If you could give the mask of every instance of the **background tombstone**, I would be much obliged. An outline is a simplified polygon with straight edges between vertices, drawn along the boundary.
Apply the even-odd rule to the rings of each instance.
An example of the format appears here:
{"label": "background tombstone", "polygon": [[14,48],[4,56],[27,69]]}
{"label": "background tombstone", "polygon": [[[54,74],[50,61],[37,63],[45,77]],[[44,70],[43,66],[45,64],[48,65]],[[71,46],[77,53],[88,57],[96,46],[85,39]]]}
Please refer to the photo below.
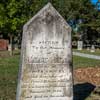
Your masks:
{"label": "background tombstone", "polygon": [[83,41],[78,41],[78,45],[77,48],[78,50],[82,50],[83,48]]}
{"label": "background tombstone", "polygon": [[64,19],[62,17],[54,8],[49,2],[44,8],[24,25],[23,32],[22,46],[21,53],[21,64],[19,74],[19,78],[17,92],[16,100],[73,100],[73,91],[72,72],[72,60],[71,41],[71,29]]}
{"label": "background tombstone", "polygon": [[11,44],[9,44],[8,47],[8,51],[11,51]]}
{"label": "background tombstone", "polygon": [[90,52],[95,52],[95,46],[93,45],[92,44]]}

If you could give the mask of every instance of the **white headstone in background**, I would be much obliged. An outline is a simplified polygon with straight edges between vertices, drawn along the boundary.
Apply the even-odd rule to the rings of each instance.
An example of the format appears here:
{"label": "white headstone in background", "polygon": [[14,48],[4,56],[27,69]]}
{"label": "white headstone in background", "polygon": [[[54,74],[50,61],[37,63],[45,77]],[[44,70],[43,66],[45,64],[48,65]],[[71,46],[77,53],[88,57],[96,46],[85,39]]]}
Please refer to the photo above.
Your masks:
{"label": "white headstone in background", "polygon": [[78,41],[78,45],[77,48],[78,50],[82,50],[83,48],[83,41]]}
{"label": "white headstone in background", "polygon": [[11,51],[12,48],[10,43],[8,46],[8,51]]}
{"label": "white headstone in background", "polygon": [[20,68],[18,85],[17,92],[16,100],[73,100],[73,91],[72,72],[72,59],[71,40],[71,29],[64,19],[62,17],[54,8],[49,2],[42,10],[25,24],[23,30],[22,46],[21,53],[21,64]]}
{"label": "white headstone in background", "polygon": [[90,52],[95,52],[95,46],[93,45],[92,44]]}

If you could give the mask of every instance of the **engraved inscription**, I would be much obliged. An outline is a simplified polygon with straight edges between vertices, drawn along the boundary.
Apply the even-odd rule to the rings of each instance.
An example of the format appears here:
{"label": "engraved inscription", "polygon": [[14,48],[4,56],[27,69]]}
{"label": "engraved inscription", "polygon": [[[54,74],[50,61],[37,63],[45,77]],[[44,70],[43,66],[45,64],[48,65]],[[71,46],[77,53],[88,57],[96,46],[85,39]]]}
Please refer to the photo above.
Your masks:
{"label": "engraved inscription", "polygon": [[[70,84],[69,83],[71,75],[69,68],[69,67],[66,56],[62,55],[65,54],[65,55],[68,53],[65,53],[66,48],[58,41],[35,41],[31,43],[31,48],[33,48],[29,51],[31,52],[36,50],[36,53],[35,54],[31,53],[30,55],[30,52],[26,58],[26,66],[27,66],[25,70],[27,70],[27,74],[23,76],[23,85],[22,89],[27,93],[25,95],[27,95],[26,98],[36,98],[59,97],[67,97],[66,93],[64,93],[64,89],[67,90],[67,88]],[[42,55],[42,51],[43,52],[48,50],[49,47],[49,54],[47,53],[44,54],[46,55]],[[52,48],[56,51],[54,52],[50,51],[51,47]],[[45,46],[45,49],[42,49],[40,48],[44,46]],[[30,97],[28,97],[28,96],[27,92],[30,94]],[[61,47],[58,46],[61,45]],[[37,51],[36,48],[38,49]],[[37,47],[35,46],[37,45]],[[29,52],[28,50],[27,52]]]}

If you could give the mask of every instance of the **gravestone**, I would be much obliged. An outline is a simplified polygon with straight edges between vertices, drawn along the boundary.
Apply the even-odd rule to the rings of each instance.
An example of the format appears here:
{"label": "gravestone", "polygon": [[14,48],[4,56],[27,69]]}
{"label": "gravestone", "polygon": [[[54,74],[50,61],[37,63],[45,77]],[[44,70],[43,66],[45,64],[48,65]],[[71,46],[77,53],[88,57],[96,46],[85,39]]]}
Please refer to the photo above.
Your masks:
{"label": "gravestone", "polygon": [[95,52],[95,46],[93,45],[92,44],[90,52]]}
{"label": "gravestone", "polygon": [[12,49],[11,44],[9,44],[8,47],[8,48],[9,53]]}
{"label": "gravestone", "polygon": [[21,55],[21,62],[19,74],[19,79],[18,83],[16,100],[73,100],[73,91],[72,72],[72,60],[71,41],[71,29],[64,19],[62,17],[49,2],[44,8],[24,25],[23,32],[22,44]]}
{"label": "gravestone", "polygon": [[78,45],[77,48],[78,50],[82,50],[83,48],[83,41],[78,41]]}

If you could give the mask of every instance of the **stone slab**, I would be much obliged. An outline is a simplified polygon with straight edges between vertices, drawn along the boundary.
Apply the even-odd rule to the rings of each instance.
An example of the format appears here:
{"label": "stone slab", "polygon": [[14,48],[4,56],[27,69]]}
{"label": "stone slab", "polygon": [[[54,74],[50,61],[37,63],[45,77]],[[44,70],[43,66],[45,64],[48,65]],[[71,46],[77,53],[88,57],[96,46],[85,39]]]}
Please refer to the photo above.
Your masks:
{"label": "stone slab", "polygon": [[16,100],[73,100],[73,90],[72,71],[72,60],[71,41],[71,29],[70,27],[62,17],[49,2],[46,6],[31,19],[24,25],[23,32],[22,44],[21,55],[21,61],[19,75],[19,79],[18,83]]}

